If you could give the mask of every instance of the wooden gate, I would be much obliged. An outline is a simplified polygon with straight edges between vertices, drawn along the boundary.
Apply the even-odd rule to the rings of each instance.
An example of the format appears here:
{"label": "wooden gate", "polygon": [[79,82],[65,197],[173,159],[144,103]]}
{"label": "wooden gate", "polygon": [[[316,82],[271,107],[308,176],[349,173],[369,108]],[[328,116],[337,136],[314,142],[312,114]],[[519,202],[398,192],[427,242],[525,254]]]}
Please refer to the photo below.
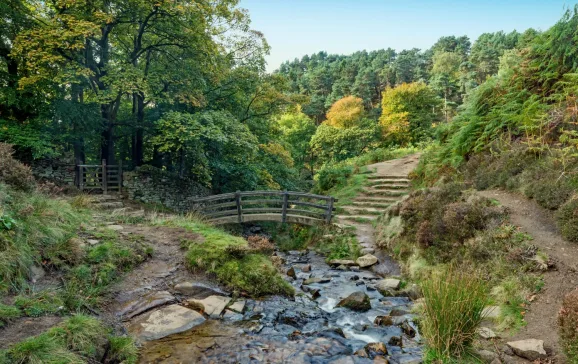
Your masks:
{"label": "wooden gate", "polygon": [[107,165],[104,159],[100,165],[77,165],[77,187],[82,191],[101,190],[105,195],[110,191],[116,191],[120,193],[122,186],[122,163],[115,165]]}

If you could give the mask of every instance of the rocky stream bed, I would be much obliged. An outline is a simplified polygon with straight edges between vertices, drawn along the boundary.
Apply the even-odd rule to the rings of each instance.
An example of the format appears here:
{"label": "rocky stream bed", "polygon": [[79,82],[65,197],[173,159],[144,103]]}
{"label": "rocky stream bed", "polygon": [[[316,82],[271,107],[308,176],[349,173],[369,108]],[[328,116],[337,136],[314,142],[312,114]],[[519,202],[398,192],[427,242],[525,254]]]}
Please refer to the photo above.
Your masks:
{"label": "rocky stream bed", "polygon": [[[330,267],[323,257],[309,251],[277,253],[278,259],[283,265],[288,274],[287,278],[297,290],[294,298],[272,297],[262,300],[233,299],[221,291],[193,283],[184,283],[174,288],[185,294],[175,303],[145,313],[132,319],[128,327],[130,332],[142,340],[141,363],[413,363],[420,363],[422,354],[419,334],[412,320],[410,297],[411,290],[400,291],[396,279],[383,279],[369,270],[361,269],[351,261],[334,262]],[[170,303],[168,294],[156,292],[145,304],[148,308],[158,302]]]}

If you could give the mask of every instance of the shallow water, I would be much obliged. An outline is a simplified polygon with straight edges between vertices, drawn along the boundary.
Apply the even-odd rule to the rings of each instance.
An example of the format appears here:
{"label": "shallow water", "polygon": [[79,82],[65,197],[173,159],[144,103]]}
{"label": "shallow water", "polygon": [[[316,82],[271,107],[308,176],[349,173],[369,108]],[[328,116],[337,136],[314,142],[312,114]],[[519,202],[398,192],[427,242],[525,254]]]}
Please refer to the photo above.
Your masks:
{"label": "shallow water", "polygon": [[[358,272],[334,270],[325,263],[324,258],[312,252],[292,252],[288,254],[280,254],[286,261],[286,268],[293,266],[297,272],[297,279],[289,278],[297,293],[294,299],[282,297],[271,297],[260,301],[248,300],[244,314],[228,314],[221,320],[211,320],[185,333],[170,336],[160,340],[146,343],[143,348],[141,362],[148,363],[374,363],[372,359],[353,354],[369,343],[381,342],[387,345],[389,363],[420,363],[421,349],[419,334],[411,337],[402,329],[402,325],[414,327],[411,314],[394,318],[398,325],[388,326],[377,326],[373,322],[377,316],[388,315],[393,308],[410,310],[411,304],[409,299],[402,297],[383,297],[379,292],[371,289],[372,283],[381,278],[369,271]],[[370,297],[372,309],[366,312],[356,312],[337,306],[339,301],[355,291],[362,291]],[[319,283],[303,286],[303,280],[310,277],[328,277],[332,279],[327,283]],[[301,272],[298,268],[311,263],[312,272]],[[320,296],[316,299],[312,299],[312,292],[318,288]],[[403,344],[398,347],[399,337]]]}

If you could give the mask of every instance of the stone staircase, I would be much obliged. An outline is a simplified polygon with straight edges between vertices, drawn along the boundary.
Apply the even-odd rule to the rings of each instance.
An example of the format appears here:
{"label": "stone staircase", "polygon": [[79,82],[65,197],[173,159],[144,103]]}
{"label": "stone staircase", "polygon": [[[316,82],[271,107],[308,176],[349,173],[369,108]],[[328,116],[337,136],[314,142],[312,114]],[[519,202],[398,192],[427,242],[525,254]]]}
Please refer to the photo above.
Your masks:
{"label": "stone staircase", "polygon": [[409,194],[409,179],[405,176],[381,174],[374,172],[367,177],[368,183],[350,203],[344,206],[340,206],[335,220],[340,224],[346,225],[350,222],[371,222],[377,219],[390,206],[398,201],[405,195]]}
{"label": "stone staircase", "polygon": [[91,196],[92,200],[92,207],[99,210],[109,211],[112,216],[121,215],[129,217],[145,217],[145,209],[136,209],[130,206],[126,206],[120,194],[104,194],[102,195],[95,195]]}

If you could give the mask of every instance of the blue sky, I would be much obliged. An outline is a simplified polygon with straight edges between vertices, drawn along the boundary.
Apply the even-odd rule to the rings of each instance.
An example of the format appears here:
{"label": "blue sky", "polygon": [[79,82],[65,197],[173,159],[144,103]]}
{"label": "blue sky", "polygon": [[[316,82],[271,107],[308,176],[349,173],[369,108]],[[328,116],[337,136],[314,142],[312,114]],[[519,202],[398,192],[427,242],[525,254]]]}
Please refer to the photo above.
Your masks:
{"label": "blue sky", "polygon": [[468,35],[473,42],[481,33],[503,30],[508,32],[514,30],[522,31],[530,27],[540,30],[546,30],[562,16],[565,8],[574,6],[573,2],[558,0],[466,0],[454,1],[410,0],[241,0],[240,6],[249,10],[252,20],[252,28],[263,32],[272,49],[267,59],[269,72],[276,69],[283,61],[324,50],[330,53],[348,54],[364,49],[369,51],[389,47],[398,50],[414,48],[428,49],[439,37],[447,35]]}

